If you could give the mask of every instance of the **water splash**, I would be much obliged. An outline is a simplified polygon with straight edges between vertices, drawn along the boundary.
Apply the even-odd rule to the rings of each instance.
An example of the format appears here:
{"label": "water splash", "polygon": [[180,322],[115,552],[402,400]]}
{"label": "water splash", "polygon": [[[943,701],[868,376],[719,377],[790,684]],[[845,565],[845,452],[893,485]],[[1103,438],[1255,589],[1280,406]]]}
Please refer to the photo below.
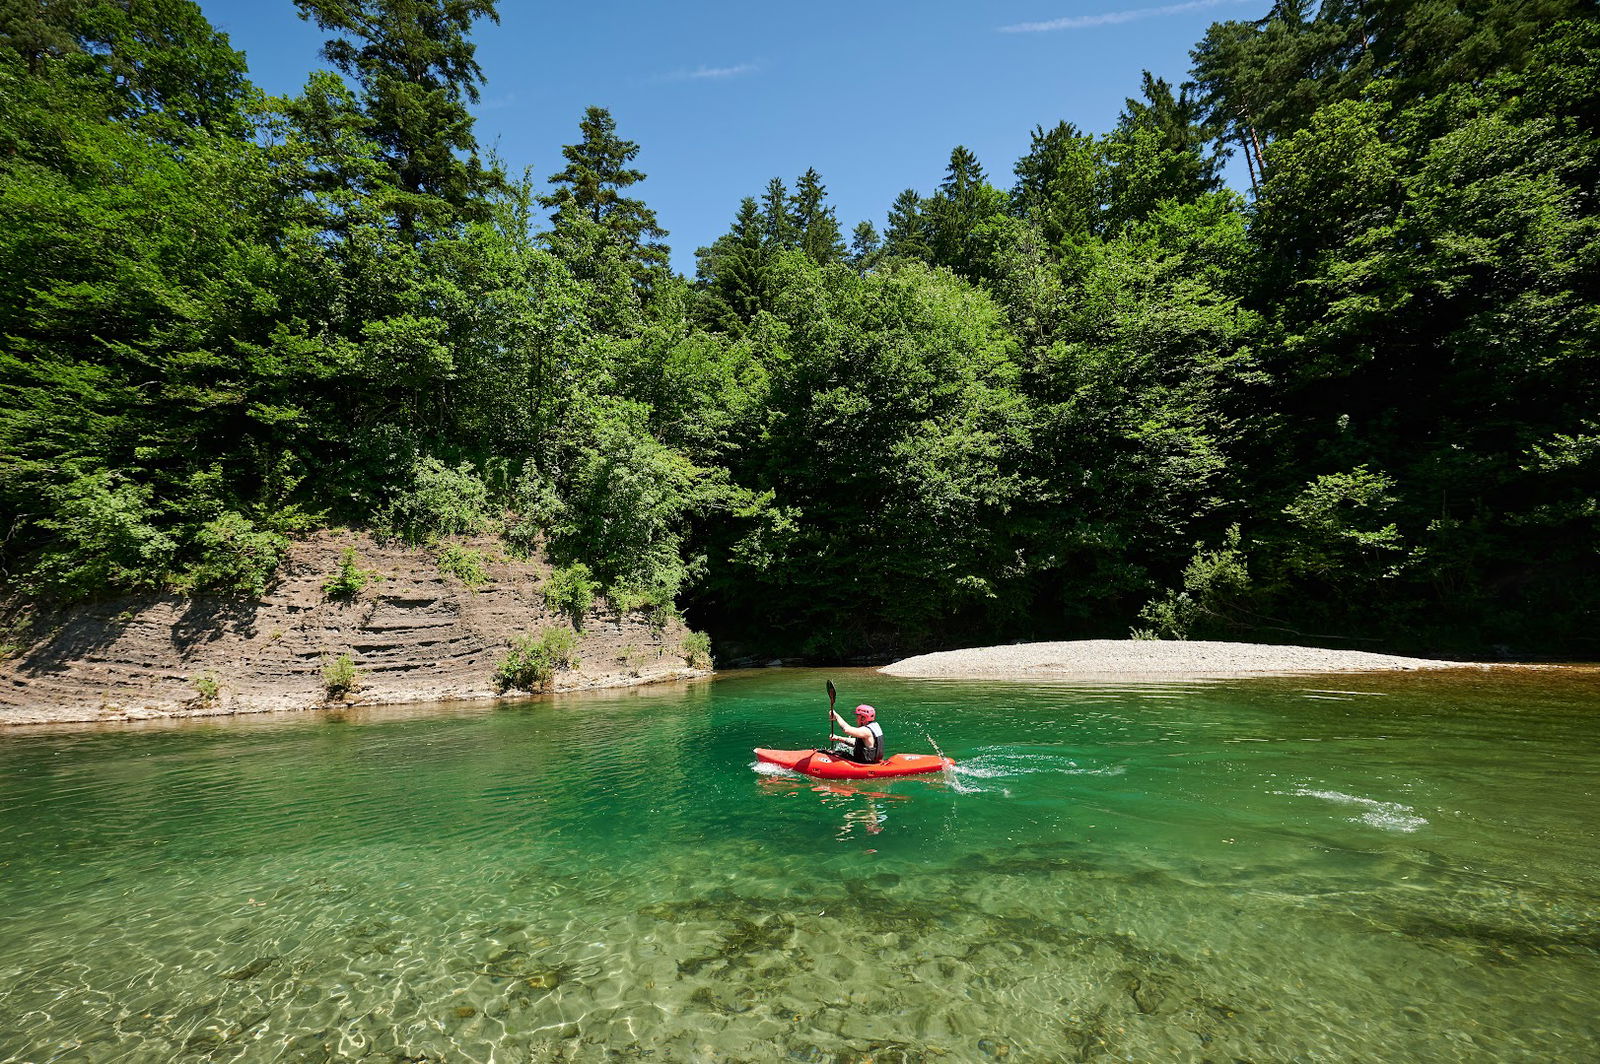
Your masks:
{"label": "water splash", "polygon": [[1412,807],[1396,802],[1387,802],[1341,792],[1300,787],[1288,792],[1278,791],[1273,793],[1289,796],[1312,797],[1337,804],[1354,806],[1362,810],[1359,816],[1351,818],[1351,823],[1364,823],[1370,826],[1407,833],[1414,832],[1428,823],[1427,819],[1416,815]]}
{"label": "water splash", "polygon": [[1009,798],[1011,791],[1002,782],[1036,774],[1067,776],[1115,777],[1126,773],[1128,767],[1123,764],[1098,765],[1094,764],[1081,764],[1074,758],[1059,754],[1029,752],[1012,747],[998,746],[982,748],[945,771],[945,777],[951,788],[959,793],[982,793],[996,791]]}
{"label": "water splash", "polygon": [[958,793],[973,793],[970,789],[963,786],[957,775],[957,766],[947,756],[925,727],[918,725],[918,730],[937,755],[946,761],[941,771],[945,783]]}
{"label": "water splash", "polygon": [[783,766],[759,760],[751,762],[751,768],[759,775],[776,777],[800,775],[796,771]]}

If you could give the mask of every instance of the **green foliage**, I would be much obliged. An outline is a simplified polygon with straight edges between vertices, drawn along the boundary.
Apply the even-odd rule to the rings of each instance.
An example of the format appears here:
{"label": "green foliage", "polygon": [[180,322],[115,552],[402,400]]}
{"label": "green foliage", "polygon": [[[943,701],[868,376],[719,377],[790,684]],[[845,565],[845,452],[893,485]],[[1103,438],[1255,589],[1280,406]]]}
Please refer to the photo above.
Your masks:
{"label": "green foliage", "polygon": [[1103,192],[1105,212],[1102,224],[1108,232],[1115,233],[1120,227],[1147,219],[1163,202],[1188,203],[1219,187],[1217,157],[1205,150],[1208,134],[1200,120],[1200,107],[1185,85],[1175,94],[1167,81],[1143,72],[1143,100],[1129,99],[1116,127],[1105,139],[1103,150],[1107,164]]}
{"label": "green foliage", "polygon": [[483,563],[484,559],[481,551],[453,544],[446,544],[438,551],[437,564],[441,572],[454,576],[470,589],[474,590],[488,582],[489,577]]}
{"label": "green foliage", "polygon": [[14,602],[11,615],[0,620],[0,663],[21,656],[37,639],[34,615],[25,609],[16,609]]}
{"label": "green foliage", "polygon": [[197,559],[183,575],[181,585],[197,589],[208,589],[262,596],[280,565],[288,547],[288,538],[275,531],[261,528],[248,518],[234,511],[227,511],[200,527],[195,535]]}
{"label": "green foliage", "polygon": [[576,633],[566,628],[543,629],[539,637],[525,636],[514,639],[508,652],[498,664],[494,678],[497,690],[504,692],[508,690],[538,691],[547,688],[558,671],[577,668],[581,662],[573,653],[577,643]]}
{"label": "green foliage", "polygon": [[782,326],[765,341],[783,353],[769,360],[768,430],[745,446],[733,466],[741,491],[728,498],[738,519],[736,539],[715,544],[711,564],[719,593],[744,603],[755,626],[800,631],[816,646],[852,644],[870,630],[928,633],[955,609],[988,601],[1009,552],[988,530],[1019,488],[1003,457],[1026,423],[1015,391],[1015,351],[993,302],[947,274],[909,263],[863,276],[844,266],[820,268],[801,255],[778,259],[776,310]]}
{"label": "green foliage", "polygon": [[322,680],[325,696],[330,700],[343,699],[360,689],[360,674],[349,654],[341,654],[336,658],[330,661],[325,660],[322,670]]}
{"label": "green foliage", "polygon": [[478,534],[487,530],[492,522],[486,485],[469,462],[451,468],[432,456],[421,456],[411,466],[408,485],[397,492],[380,517],[380,525],[411,544],[429,543],[441,536]]}
{"label": "green foliage", "polygon": [[1293,571],[1343,581],[1365,574],[1396,575],[1392,565],[1403,546],[1396,523],[1384,520],[1397,500],[1394,481],[1385,474],[1371,472],[1364,465],[1348,472],[1323,475],[1310,482],[1283,511],[1296,533],[1287,551],[1286,562]]}
{"label": "green foliage", "polygon": [[1036,228],[1046,246],[1064,251],[1098,231],[1103,160],[1100,148],[1092,136],[1082,135],[1072,123],[1062,122],[1049,131],[1037,126],[1032,136],[1030,151],[1014,166],[1017,182],[1011,197],[1012,210]]}
{"label": "green foliage", "polygon": [[154,502],[154,489],[110,472],[98,471],[74,479],[51,490],[52,516],[39,522],[40,527],[51,534],[50,545],[41,551],[30,577],[34,589],[69,600],[84,599],[117,591],[158,586],[170,570],[178,547],[171,537],[157,527],[158,515]]}
{"label": "green foliage", "polygon": [[594,599],[600,588],[588,566],[581,563],[573,563],[553,569],[542,590],[544,601],[548,609],[568,617],[574,629],[581,631],[585,617],[593,607]]}
{"label": "green foliage", "polygon": [[219,681],[214,672],[208,671],[202,674],[191,676],[190,681],[196,692],[197,700],[204,705],[213,705],[219,700],[221,689]]}
{"label": "green foliage", "polygon": [[[0,569],[20,588],[68,599],[168,588],[262,594],[292,537],[337,522],[418,543],[500,531],[512,552],[558,561],[549,601],[578,624],[598,593],[663,625],[683,605],[722,639],[838,657],[954,642],[1107,634],[1146,600],[1142,634],[1273,632],[1586,648],[1600,598],[1596,327],[1600,165],[1600,19],[1579,0],[1277,4],[1259,20],[1214,25],[1194,51],[1193,89],[1147,75],[1112,129],[1096,136],[1064,123],[1038,126],[1006,192],[960,147],[933,189],[895,198],[883,234],[862,222],[848,250],[816,170],[740,202],[730,230],[701,251],[694,281],[673,275],[654,212],[637,195],[639,150],[603,108],[589,108],[546,197],[479,159],[470,110],[482,82],[469,34],[490,0],[298,0],[301,12],[328,32],[327,61],[294,97],[265,100],[244,81],[243,57],[188,2],[0,4],[0,512]],[[1216,187],[1226,151],[1245,155],[1251,199]],[[354,597],[369,577],[350,553],[328,591]],[[444,548],[439,563],[471,584],[480,568],[463,548]]]}
{"label": "green foliage", "polygon": [[493,0],[295,0],[301,15],[334,35],[323,48],[323,57],[359,85],[368,135],[379,145],[384,205],[394,211],[402,237],[410,240],[453,224],[481,204],[481,195],[494,187],[497,177],[480,166],[469,104],[478,103],[482,77],[468,33],[479,17],[499,22]]}
{"label": "green foliage", "polygon": [[562,515],[551,531],[551,545],[558,556],[585,559],[584,573],[591,571],[603,587],[671,598],[687,580],[692,568],[682,549],[687,514],[701,502],[705,473],[680,453],[666,446],[649,433],[642,407],[624,404],[596,406],[588,446],[575,458]]}
{"label": "green foliage", "polygon": [[690,631],[683,639],[681,645],[682,653],[687,664],[696,669],[710,669],[713,665],[710,636],[706,633]]}
{"label": "green foliage", "polygon": [[354,547],[345,547],[341,553],[338,570],[323,584],[324,595],[332,601],[353,601],[368,584],[386,579],[375,570],[366,570],[359,567],[357,553]]}
{"label": "green foliage", "polygon": [[[668,234],[657,223],[655,213],[640,200],[624,196],[621,191],[645,179],[645,174],[629,165],[639,152],[639,144],[619,138],[611,112],[601,107],[589,107],[580,123],[581,142],[561,149],[568,165],[548,179],[555,190],[538,202],[553,209],[551,247],[579,278],[604,282],[601,287],[611,289],[612,298],[626,298],[627,291],[618,281],[631,285],[636,294],[647,295],[662,278],[670,249],[659,240]],[[613,318],[608,324],[617,325],[622,321]]]}
{"label": "green foliage", "polygon": [[1139,618],[1149,624],[1150,628],[1132,630],[1130,637],[1138,639],[1172,638],[1183,640],[1203,629],[1214,632],[1239,620],[1237,611],[1241,600],[1251,589],[1251,581],[1241,542],[1239,525],[1228,528],[1221,548],[1206,551],[1203,544],[1196,544],[1196,551],[1183,572],[1181,590],[1169,590],[1162,597],[1149,601],[1139,612]]}

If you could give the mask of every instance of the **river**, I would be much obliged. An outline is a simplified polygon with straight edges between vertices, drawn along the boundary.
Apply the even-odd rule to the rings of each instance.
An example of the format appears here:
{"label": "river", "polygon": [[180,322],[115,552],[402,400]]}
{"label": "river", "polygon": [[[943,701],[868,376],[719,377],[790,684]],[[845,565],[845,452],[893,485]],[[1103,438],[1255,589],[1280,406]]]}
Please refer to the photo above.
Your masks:
{"label": "river", "polygon": [[[1600,673],[1354,675],[1179,683],[1044,685],[898,680],[859,670],[783,670],[725,674],[710,682],[472,707],[372,710],[95,729],[0,732],[0,1061],[875,1061],[1541,1061],[1600,1059]],[[828,678],[847,704],[874,702],[894,751],[942,750],[959,762],[954,774],[839,785],[756,769],[753,746],[806,747],[822,739]]]}

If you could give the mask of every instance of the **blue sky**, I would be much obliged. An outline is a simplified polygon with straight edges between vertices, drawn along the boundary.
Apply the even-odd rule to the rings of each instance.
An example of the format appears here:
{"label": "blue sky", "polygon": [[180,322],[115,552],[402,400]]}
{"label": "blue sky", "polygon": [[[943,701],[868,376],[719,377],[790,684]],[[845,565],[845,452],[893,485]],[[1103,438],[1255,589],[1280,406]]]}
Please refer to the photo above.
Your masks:
{"label": "blue sky", "polygon": [[[556,3],[500,0],[500,24],[480,23],[474,37],[487,82],[477,114],[479,143],[494,147],[515,173],[528,166],[539,180],[561,168],[560,147],[576,139],[578,120],[587,105],[609,107],[622,135],[642,145],[637,165],[650,176],[634,191],[659,213],[678,269],[693,272],[693,251],[726,230],[743,195],[758,195],[772,175],[792,181],[809,166],[821,172],[845,233],[865,217],[881,228],[890,202],[905,187],[931,191],[957,143],[975,151],[994,183],[1007,188],[1034,126],[1067,120],[1092,133],[1109,130],[1145,68],[1176,83],[1188,75],[1188,52],[1212,21],[1261,17],[1269,0],[1035,0],[814,1],[805,5],[723,1]],[[248,55],[253,79],[268,92],[295,92],[319,61],[322,31],[298,18],[292,0],[200,0],[206,16]]]}

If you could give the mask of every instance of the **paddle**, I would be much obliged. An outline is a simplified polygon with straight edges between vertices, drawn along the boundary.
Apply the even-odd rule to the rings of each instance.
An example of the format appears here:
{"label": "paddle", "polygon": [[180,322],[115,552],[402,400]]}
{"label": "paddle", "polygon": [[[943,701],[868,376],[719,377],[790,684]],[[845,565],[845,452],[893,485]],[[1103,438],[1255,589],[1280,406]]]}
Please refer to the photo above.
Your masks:
{"label": "paddle", "polygon": [[833,722],[834,708],[837,692],[834,684],[830,679],[826,683],[826,687],[829,698],[828,731],[829,740],[828,749],[831,749],[831,740],[833,732]]}

